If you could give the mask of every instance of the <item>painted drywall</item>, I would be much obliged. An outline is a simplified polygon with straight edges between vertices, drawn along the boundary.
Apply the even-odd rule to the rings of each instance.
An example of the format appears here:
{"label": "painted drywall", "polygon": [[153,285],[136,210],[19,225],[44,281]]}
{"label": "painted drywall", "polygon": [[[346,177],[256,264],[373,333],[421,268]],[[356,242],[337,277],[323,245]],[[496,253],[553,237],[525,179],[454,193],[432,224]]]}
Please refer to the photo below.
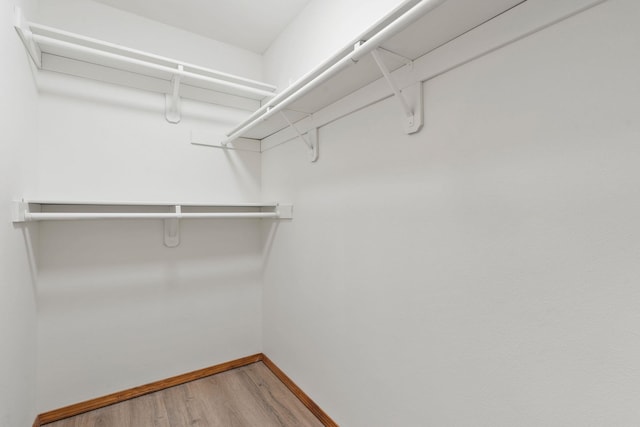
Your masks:
{"label": "painted drywall", "polygon": [[374,0],[365,2],[367,7],[363,7],[363,2],[358,0],[311,0],[295,19],[287,27],[264,53],[264,79],[280,88],[284,88],[329,58],[337,51],[345,47],[374,23],[405,2],[398,0]]}
{"label": "painted drywall", "polygon": [[268,198],[292,200],[295,207],[295,221],[279,224],[276,235],[265,230],[264,303],[264,351],[342,426],[528,426],[639,425],[640,384],[640,269],[639,116],[640,34],[637,24],[640,5],[632,0],[612,0],[425,83],[425,129],[411,137],[402,134],[397,103],[391,98],[320,128],[320,161],[309,164],[303,144],[294,140],[263,153],[263,194]]}
{"label": "painted drywall", "polygon": [[200,140],[214,142],[221,140],[225,132],[250,114],[246,111],[182,99],[182,121],[177,125],[165,121],[165,95],[132,89],[46,71],[39,73],[40,88],[39,113],[40,156],[38,161],[39,197],[67,200],[105,200],[219,202],[255,202],[260,196],[260,156],[258,152],[224,150],[191,144],[192,134]]}
{"label": "painted drywall", "polygon": [[0,104],[0,119],[2,134],[0,145],[0,383],[0,426],[30,426],[36,415],[36,307],[34,291],[36,277],[31,264],[33,248],[29,246],[30,239],[25,238],[35,230],[12,224],[10,201],[24,192],[34,190],[35,182],[33,173],[36,151],[37,95],[30,61],[13,27],[13,16],[14,6],[18,5],[27,10],[33,10],[36,3],[29,1],[15,2],[3,2],[0,8],[0,49],[3,53],[3,70],[0,90],[3,94]]}
{"label": "painted drywall", "polygon": [[[205,220],[181,221],[181,246],[171,249],[163,246],[163,221],[96,221],[44,222],[39,224],[38,277],[38,408],[41,412],[261,352],[261,245],[259,220]],[[216,140],[249,112],[182,99],[182,122],[170,125],[164,118],[164,95],[43,71],[39,73],[37,191],[28,195],[31,199],[93,201],[255,202],[260,200],[260,153],[224,150],[190,144],[191,133]],[[161,28],[138,20],[135,35],[141,40],[151,33],[158,48],[166,44],[168,49],[156,53],[172,57],[170,45],[183,34],[166,26]],[[123,38],[129,33],[120,31],[119,20],[106,13],[101,30]],[[228,66],[251,78],[254,68],[227,56]],[[206,58],[214,52],[201,46],[199,57]],[[40,11],[45,23],[48,8]]]}
{"label": "painted drywall", "polygon": [[39,7],[37,18],[31,17],[36,22],[72,32],[160,55],[251,79],[262,80],[262,57],[256,53],[208,38],[127,12],[90,0],[39,0]]}
{"label": "painted drywall", "polygon": [[[130,221],[46,222],[40,224],[38,303],[39,334],[38,375],[39,408],[43,411],[256,353],[261,351],[260,321],[261,305],[260,268],[261,253],[259,220],[198,220],[181,222],[181,245],[173,250],[163,246],[163,223],[159,221]],[[214,134],[243,112],[183,101],[183,120],[175,126],[163,119],[163,96],[70,77],[43,73],[39,106],[39,199],[64,200],[227,202],[248,202],[260,200],[260,154],[190,145],[190,131]]]}

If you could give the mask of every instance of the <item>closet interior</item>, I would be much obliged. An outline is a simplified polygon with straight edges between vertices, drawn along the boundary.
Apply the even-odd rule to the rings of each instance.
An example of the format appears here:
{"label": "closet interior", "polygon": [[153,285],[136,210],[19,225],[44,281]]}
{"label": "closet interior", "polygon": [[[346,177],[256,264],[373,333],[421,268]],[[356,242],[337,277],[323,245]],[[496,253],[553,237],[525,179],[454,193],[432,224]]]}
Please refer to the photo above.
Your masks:
{"label": "closet interior", "polygon": [[4,65],[0,196],[6,208],[0,214],[1,289],[0,364],[0,427],[55,421],[92,401],[87,409],[139,387],[228,366],[264,362],[324,425],[362,426],[475,425],[636,425],[640,420],[632,396],[640,396],[638,320],[639,232],[637,91],[640,4],[632,0],[340,0],[282,0],[230,2],[89,0],[12,0],[2,11]]}

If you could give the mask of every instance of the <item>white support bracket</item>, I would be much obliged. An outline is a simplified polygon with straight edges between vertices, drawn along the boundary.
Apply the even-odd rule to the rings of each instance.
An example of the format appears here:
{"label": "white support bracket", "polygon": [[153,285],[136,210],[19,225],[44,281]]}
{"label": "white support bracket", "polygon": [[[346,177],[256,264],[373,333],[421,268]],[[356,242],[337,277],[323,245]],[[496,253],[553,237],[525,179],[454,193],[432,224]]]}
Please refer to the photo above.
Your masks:
{"label": "white support bracket", "polygon": [[309,149],[309,158],[310,162],[316,162],[319,156],[318,137],[318,128],[316,127],[312,128],[303,135],[298,129],[288,118],[283,111],[280,111],[281,115],[287,123],[296,133],[301,140],[306,144]]}
{"label": "white support bracket", "polygon": [[[353,49],[352,53],[354,53],[364,44],[364,40],[359,40],[353,45]],[[357,59],[351,58],[354,63],[357,63],[358,61]]]}
{"label": "white support bracket", "polygon": [[31,58],[39,70],[42,66],[42,54],[40,49],[37,44],[33,40],[33,35],[20,7],[15,7],[14,12],[14,26],[26,49]]}
{"label": "white support bracket", "polygon": [[404,55],[398,53],[380,46],[380,47],[376,48],[380,51],[383,51],[401,60],[410,70],[412,69],[414,65],[414,61],[409,58],[404,56]]}
{"label": "white support bracket", "polygon": [[180,219],[179,219],[182,214],[180,205],[176,205],[175,208],[176,218],[166,219],[164,221],[164,246],[171,248],[177,247],[180,243]]}
{"label": "white support bracket", "polygon": [[405,133],[410,134],[418,132],[423,127],[423,101],[421,84],[419,82],[401,91],[393,79],[389,70],[381,57],[378,48],[370,51],[373,58],[380,69],[385,79],[394,93],[396,98],[400,104],[404,114],[404,127]]}
{"label": "white support bracket", "polygon": [[278,204],[275,209],[275,211],[279,219],[292,219],[293,217],[293,205],[289,204]]}
{"label": "white support bracket", "polygon": [[181,74],[184,70],[183,65],[178,65],[178,73],[174,75],[171,82],[172,88],[172,94],[165,94],[165,112],[166,120],[171,123],[175,124],[180,122],[181,118],[181,103],[179,94],[180,86]]}
{"label": "white support bracket", "polygon": [[28,220],[27,217],[29,210],[29,204],[22,200],[12,202],[12,222],[17,223],[25,222]]}

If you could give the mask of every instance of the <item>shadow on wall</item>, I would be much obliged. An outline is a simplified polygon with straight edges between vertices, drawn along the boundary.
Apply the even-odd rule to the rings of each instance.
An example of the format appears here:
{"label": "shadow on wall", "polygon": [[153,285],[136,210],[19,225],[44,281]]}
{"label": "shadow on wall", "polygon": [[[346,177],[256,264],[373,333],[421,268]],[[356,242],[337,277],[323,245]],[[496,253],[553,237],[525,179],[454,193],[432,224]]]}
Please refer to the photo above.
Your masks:
{"label": "shadow on wall", "polygon": [[275,221],[270,226],[262,228],[262,264],[261,273],[264,275],[266,269],[269,264],[274,243],[280,223],[279,221]]}
{"label": "shadow on wall", "polygon": [[[121,110],[151,113],[164,119],[165,111],[165,98],[162,85],[149,91],[123,85],[111,84],[52,72],[40,71],[35,77],[40,95],[44,95],[92,105],[98,104]],[[248,115],[248,111],[241,109],[182,99],[182,111],[184,116],[196,121],[205,121],[211,125],[220,126],[226,129],[231,129],[240,122]]]}
{"label": "shadow on wall", "polygon": [[169,124],[164,118],[164,99],[161,95],[65,76],[50,76],[43,72],[41,77],[48,81],[42,84],[39,111],[38,194],[49,200],[111,200],[130,201],[231,202],[258,201],[260,194],[260,153],[244,151],[230,151],[190,144],[194,135],[203,143],[221,141],[229,129],[247,115],[247,111],[192,101],[184,102],[181,123]]}
{"label": "shadow on wall", "polygon": [[25,244],[26,257],[28,262],[32,287],[35,291],[37,289],[38,267],[36,254],[37,250],[33,242],[38,242],[37,228],[37,224],[31,223],[14,223],[13,226],[17,229],[21,229]]}
{"label": "shadow on wall", "polygon": [[[61,308],[87,310],[93,303],[100,306],[121,304],[121,298],[147,300],[157,298],[180,298],[184,295],[206,295],[212,292],[237,292],[238,288],[255,286],[260,281],[261,257],[260,220],[181,220],[181,244],[175,248],[168,248],[163,245],[164,222],[151,220],[125,220],[115,221],[97,220],[91,221],[40,222],[39,245],[36,257],[32,255],[32,265],[37,266],[37,281],[38,299],[41,309]],[[87,303],[79,306],[79,300]]]}

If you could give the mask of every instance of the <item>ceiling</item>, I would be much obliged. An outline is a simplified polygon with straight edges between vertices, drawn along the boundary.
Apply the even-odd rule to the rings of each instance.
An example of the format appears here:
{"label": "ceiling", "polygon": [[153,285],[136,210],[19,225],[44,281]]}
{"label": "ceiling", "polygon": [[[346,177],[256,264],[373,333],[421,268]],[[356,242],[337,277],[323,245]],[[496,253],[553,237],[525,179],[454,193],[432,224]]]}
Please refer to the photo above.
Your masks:
{"label": "ceiling", "polygon": [[101,3],[204,36],[262,54],[294,17],[302,10],[309,0],[181,0],[95,0]]}

